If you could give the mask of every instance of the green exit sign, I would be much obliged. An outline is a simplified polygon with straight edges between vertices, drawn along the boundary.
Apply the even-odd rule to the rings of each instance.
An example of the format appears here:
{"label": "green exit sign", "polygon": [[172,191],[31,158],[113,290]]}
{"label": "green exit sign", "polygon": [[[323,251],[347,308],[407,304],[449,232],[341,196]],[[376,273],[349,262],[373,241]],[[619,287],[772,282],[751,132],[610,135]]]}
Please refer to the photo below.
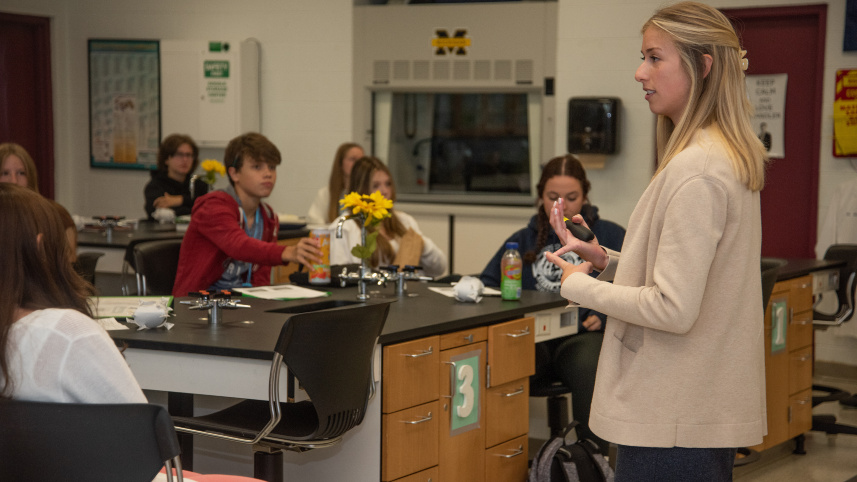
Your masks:
{"label": "green exit sign", "polygon": [[204,74],[205,78],[229,78],[229,61],[223,60],[206,60],[204,63]]}

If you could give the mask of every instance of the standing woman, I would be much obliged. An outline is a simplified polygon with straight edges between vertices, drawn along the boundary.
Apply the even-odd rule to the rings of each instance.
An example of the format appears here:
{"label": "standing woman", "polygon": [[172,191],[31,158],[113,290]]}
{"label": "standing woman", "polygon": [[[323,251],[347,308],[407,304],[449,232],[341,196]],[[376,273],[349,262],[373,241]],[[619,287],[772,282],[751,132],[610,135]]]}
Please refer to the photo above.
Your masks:
{"label": "standing woman", "polygon": [[196,169],[199,163],[199,148],[190,136],[179,134],[172,134],[164,139],[159,148],[157,159],[157,170],[151,172],[151,179],[144,189],[145,203],[145,209],[149,219],[153,219],[153,212],[159,208],[168,208],[173,210],[177,216],[190,215],[195,199],[207,193],[209,186],[201,179],[196,179],[191,186],[191,175]]}
{"label": "standing woman", "polygon": [[340,208],[339,201],[347,192],[349,188],[349,180],[353,164],[365,154],[360,145],[351,142],[341,144],[336,152],[330,175],[328,186],[320,188],[307,216],[307,223],[317,225],[330,223],[340,215]]}
{"label": "standing woman", "polygon": [[[565,246],[548,258],[563,269],[562,295],[573,302],[609,315],[598,366],[589,427],[600,437],[618,444],[616,481],[655,480],[730,480],[736,447],[757,445],[766,432],[764,335],[759,268],[761,241],[760,191],[763,186],[766,154],[749,121],[751,106],[747,98],[743,71],[748,65],[730,21],[716,9],[690,1],[659,9],[642,27],[642,63],[636,72],[652,112],[658,115],[657,144],[659,167],[631,216],[621,253],[600,246],[597,239],[585,244],[572,236],[562,221],[560,200],[551,214],[551,223]],[[563,261],[558,255],[572,250],[587,261],[577,266]],[[587,275],[593,269],[601,272],[597,279]],[[579,215],[571,221],[586,224]]]}

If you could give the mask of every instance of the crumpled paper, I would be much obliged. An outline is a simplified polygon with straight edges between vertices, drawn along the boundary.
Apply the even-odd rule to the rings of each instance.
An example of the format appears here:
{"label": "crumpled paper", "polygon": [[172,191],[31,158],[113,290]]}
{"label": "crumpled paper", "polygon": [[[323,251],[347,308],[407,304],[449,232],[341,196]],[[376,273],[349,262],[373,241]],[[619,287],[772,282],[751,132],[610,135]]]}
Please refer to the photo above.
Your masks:
{"label": "crumpled paper", "polygon": [[170,223],[174,223],[176,219],[176,214],[174,210],[169,208],[158,208],[153,212],[152,217],[160,223],[163,224]]}
{"label": "crumpled paper", "polygon": [[150,329],[163,327],[169,330],[175,325],[166,321],[169,316],[171,316],[172,308],[168,307],[169,298],[163,297],[158,300],[143,300],[135,311],[133,318],[127,321],[138,325],[138,331],[146,329]]}
{"label": "crumpled paper", "polygon": [[484,285],[479,278],[468,276],[463,276],[456,284],[453,290],[456,301],[469,302],[477,303],[481,301],[484,287]]}

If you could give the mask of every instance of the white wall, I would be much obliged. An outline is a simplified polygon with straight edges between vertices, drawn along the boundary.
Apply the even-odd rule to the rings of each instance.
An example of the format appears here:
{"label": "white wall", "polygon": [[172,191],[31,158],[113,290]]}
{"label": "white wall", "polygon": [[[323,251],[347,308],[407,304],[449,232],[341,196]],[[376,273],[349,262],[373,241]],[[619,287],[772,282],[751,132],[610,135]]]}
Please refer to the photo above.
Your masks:
{"label": "white wall", "polygon": [[[125,38],[206,40],[255,38],[260,41],[262,52],[262,132],[280,148],[284,159],[279,169],[277,186],[269,201],[277,211],[305,215],[318,188],[326,182],[336,147],[351,137],[352,5],[351,0],[244,0],[240,2],[217,0],[3,0],[0,11],[49,16],[52,20],[57,199],[74,214],[89,215],[110,213],[135,218],[143,216],[143,188],[149,177],[148,172],[110,169],[90,169],[88,159],[87,38]],[[202,155],[222,159],[222,150],[205,150]]]}

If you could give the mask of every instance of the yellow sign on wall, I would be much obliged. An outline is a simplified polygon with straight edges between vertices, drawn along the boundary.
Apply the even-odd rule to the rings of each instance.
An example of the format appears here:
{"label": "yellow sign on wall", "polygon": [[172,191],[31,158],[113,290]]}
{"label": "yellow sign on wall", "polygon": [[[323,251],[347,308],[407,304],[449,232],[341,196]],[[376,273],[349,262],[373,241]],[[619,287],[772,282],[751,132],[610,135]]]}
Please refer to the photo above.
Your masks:
{"label": "yellow sign on wall", "polygon": [[834,156],[841,157],[851,157],[857,155],[857,70],[853,69],[837,70],[834,106],[833,112],[834,118]]}
{"label": "yellow sign on wall", "polygon": [[432,40],[431,45],[435,50],[435,55],[453,55],[467,55],[467,47],[471,47],[471,39],[467,37],[467,29],[457,29],[451,38],[446,29],[438,29],[435,31],[436,35]]}

